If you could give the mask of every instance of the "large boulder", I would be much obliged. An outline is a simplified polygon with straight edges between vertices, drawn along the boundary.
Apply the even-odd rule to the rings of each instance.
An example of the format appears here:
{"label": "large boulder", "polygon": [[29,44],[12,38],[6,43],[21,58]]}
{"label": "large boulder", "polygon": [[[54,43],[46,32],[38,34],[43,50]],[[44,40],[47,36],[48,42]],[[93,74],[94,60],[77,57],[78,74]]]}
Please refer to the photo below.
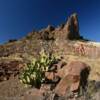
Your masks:
{"label": "large boulder", "polygon": [[60,96],[64,96],[65,95],[67,91],[76,92],[79,90],[80,86],[81,86],[84,90],[87,84],[87,79],[89,74],[90,68],[88,65],[82,62],[78,61],[72,61],[72,62],[67,65],[69,66],[64,67],[64,70],[62,70],[62,74],[63,73],[66,75],[62,75],[62,79],[61,80],[58,84],[55,89],[55,93]]}

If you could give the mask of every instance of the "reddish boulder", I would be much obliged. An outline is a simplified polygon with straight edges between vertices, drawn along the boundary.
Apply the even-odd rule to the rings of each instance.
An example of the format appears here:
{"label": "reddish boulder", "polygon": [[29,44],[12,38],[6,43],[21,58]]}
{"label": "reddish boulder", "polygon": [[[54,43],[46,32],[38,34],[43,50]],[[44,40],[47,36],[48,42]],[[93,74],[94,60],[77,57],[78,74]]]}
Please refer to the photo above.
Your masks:
{"label": "reddish boulder", "polygon": [[60,77],[58,76],[56,72],[45,72],[45,76],[46,80],[45,82],[47,83],[56,84],[60,81]]}
{"label": "reddish boulder", "polygon": [[72,75],[80,75],[83,70],[85,70],[89,71],[90,69],[89,65],[85,64],[84,62],[78,61],[72,61],[71,64],[70,62],[68,66],[69,70],[69,74]]}
{"label": "reddish boulder", "polygon": [[53,80],[55,77],[55,73],[53,72],[45,72],[45,77],[49,80]]}
{"label": "reddish boulder", "polygon": [[[61,81],[60,81],[55,89],[55,93],[61,96],[62,95],[63,97],[68,90],[69,90],[73,92],[79,91],[78,90],[81,85],[84,89],[87,84],[87,79],[89,74],[90,68],[88,65],[82,62],[78,61],[72,61],[66,68],[69,68],[67,69],[66,69],[67,73],[65,74],[64,79],[63,77]],[[62,72],[65,71],[64,69]],[[63,68],[65,69],[65,67]]]}
{"label": "reddish boulder", "polygon": [[57,71],[57,76],[60,76],[58,77],[63,78],[67,75],[68,75],[69,72],[68,67],[66,64],[65,66]]}
{"label": "reddish boulder", "polygon": [[62,79],[61,80],[58,84],[55,89],[55,93],[60,96],[64,96],[66,93],[66,92],[70,87],[71,81],[68,79],[72,79],[68,77],[70,76],[66,76]]}

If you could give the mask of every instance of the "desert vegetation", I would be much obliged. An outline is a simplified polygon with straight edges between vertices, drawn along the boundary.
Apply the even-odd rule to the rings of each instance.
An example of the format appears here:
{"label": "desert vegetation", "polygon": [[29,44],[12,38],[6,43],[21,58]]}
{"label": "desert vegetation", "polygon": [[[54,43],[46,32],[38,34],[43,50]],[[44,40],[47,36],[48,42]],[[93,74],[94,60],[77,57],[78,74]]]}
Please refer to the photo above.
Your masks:
{"label": "desert vegetation", "polygon": [[41,83],[43,83],[45,80],[45,72],[47,72],[48,71],[50,66],[57,60],[52,54],[50,55],[51,54],[46,54],[44,50],[43,49],[40,53],[40,55],[38,59],[32,59],[31,63],[28,63],[25,68],[23,72],[21,73],[20,77],[20,81],[25,84],[27,85],[31,85],[36,87],[40,87]]}

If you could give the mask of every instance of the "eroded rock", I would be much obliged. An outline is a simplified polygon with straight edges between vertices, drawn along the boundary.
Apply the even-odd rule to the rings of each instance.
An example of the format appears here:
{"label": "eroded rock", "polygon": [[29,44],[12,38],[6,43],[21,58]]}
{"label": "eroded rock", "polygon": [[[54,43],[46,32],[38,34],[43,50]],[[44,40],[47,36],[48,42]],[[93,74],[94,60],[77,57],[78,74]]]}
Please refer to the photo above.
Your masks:
{"label": "eroded rock", "polygon": [[10,61],[6,62],[1,62],[0,65],[0,81],[7,80],[11,77],[14,77],[18,75],[20,71],[24,66],[24,63],[21,61]]}
{"label": "eroded rock", "polygon": [[[82,88],[85,88],[87,84],[87,79],[89,74],[90,68],[88,65],[82,62],[78,61],[73,61],[65,68],[69,68],[65,70],[68,71],[66,73],[59,83],[58,84],[56,88],[55,89],[56,94],[61,95],[59,96],[64,96],[67,91],[70,90],[71,92],[75,92],[78,91],[79,87],[80,89],[80,85]],[[62,72],[65,71],[64,69]]]}
{"label": "eroded rock", "polygon": [[72,39],[70,40],[75,39],[79,39],[80,38],[79,31],[79,27],[78,18],[76,13],[75,13],[71,15],[68,19],[67,23],[65,24],[64,31],[66,32],[67,36],[66,35],[67,39]]}

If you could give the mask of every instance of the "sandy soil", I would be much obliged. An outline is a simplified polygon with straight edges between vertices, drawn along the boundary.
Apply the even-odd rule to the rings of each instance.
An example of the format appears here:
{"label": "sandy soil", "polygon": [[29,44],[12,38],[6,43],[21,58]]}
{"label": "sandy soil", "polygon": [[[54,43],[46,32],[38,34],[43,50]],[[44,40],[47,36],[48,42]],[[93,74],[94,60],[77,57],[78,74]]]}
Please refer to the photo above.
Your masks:
{"label": "sandy soil", "polygon": [[21,100],[21,99],[23,95],[28,89],[29,88],[25,88],[19,81],[18,78],[14,78],[16,79],[11,79],[7,81],[0,82],[0,100]]}

